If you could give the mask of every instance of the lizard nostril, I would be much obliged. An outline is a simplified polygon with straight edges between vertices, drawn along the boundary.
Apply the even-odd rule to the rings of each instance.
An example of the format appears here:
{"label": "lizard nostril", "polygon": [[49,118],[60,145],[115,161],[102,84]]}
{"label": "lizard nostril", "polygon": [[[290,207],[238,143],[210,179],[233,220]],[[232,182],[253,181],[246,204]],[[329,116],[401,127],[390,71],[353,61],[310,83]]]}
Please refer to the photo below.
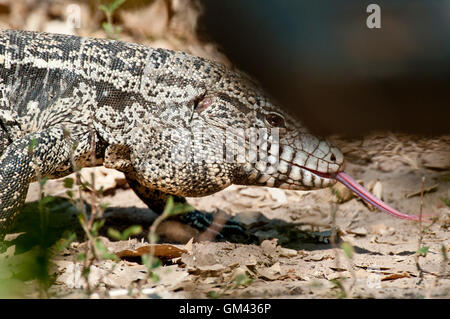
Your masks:
{"label": "lizard nostril", "polygon": [[336,160],[336,158],[334,154],[332,152],[330,159],[331,161],[335,162]]}

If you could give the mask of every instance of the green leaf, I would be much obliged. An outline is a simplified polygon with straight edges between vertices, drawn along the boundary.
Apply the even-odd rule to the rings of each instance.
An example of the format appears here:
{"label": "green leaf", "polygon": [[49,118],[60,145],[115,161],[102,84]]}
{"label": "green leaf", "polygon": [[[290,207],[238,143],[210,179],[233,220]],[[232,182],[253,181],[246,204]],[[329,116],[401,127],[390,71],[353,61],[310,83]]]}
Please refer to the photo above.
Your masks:
{"label": "green leaf", "polygon": [[142,263],[150,270],[150,271],[159,267],[163,264],[162,263],[159,259],[159,258],[154,257],[149,254],[145,254],[141,256]]}
{"label": "green leaf", "polygon": [[238,275],[237,275],[234,281],[235,281],[235,286],[237,287],[242,285],[246,286],[252,283],[252,279],[245,274],[240,274]]}
{"label": "green leaf", "polygon": [[331,187],[331,191],[333,195],[335,195],[338,202],[338,203],[342,203],[343,202],[343,198],[339,192],[338,190],[337,190],[333,187]]}
{"label": "green leaf", "polygon": [[111,13],[113,12],[121,6],[126,0],[117,0],[113,1],[109,6],[109,9]]}
{"label": "green leaf", "polygon": [[214,291],[209,291],[207,294],[208,298],[215,299],[219,298],[220,296],[220,294],[218,292]]}
{"label": "green leaf", "polygon": [[133,235],[137,235],[141,233],[142,231],[142,227],[138,225],[133,225],[124,230],[122,234],[122,239],[125,240],[126,240]]}
{"label": "green leaf", "polygon": [[118,240],[122,240],[122,234],[118,231],[117,230],[112,228],[108,228],[108,236],[114,239]]}
{"label": "green leaf", "polygon": [[83,225],[85,221],[85,219],[84,215],[80,213],[79,215],[78,213],[78,218],[80,225]]}
{"label": "green leaf", "polygon": [[101,239],[96,239],[95,244],[96,247],[101,256],[102,259],[118,260],[118,257],[114,254],[109,251],[103,244],[100,240]]}
{"label": "green leaf", "polygon": [[158,241],[159,237],[157,234],[149,234],[149,238],[151,243],[156,243]]}
{"label": "green leaf", "polygon": [[64,187],[68,189],[71,189],[73,187],[74,183],[74,179],[72,178],[65,178],[64,181]]}
{"label": "green leaf", "polygon": [[141,258],[142,264],[143,264],[148,268],[149,268],[149,264],[150,256],[149,254],[145,254],[141,256]]}
{"label": "green leaf", "polygon": [[81,261],[85,259],[86,257],[85,253],[80,253],[79,255],[78,253],[77,260],[77,261]]}
{"label": "green leaf", "polygon": [[118,34],[122,31],[122,27],[120,26],[115,26],[114,29],[114,34]]}
{"label": "green leaf", "polygon": [[186,203],[175,203],[173,197],[169,196],[166,203],[163,213],[163,215],[168,217],[186,213],[195,210],[192,206]]}
{"label": "green leaf", "polygon": [[172,196],[169,196],[166,202],[166,204],[163,211],[163,215],[166,216],[170,216],[170,212],[173,210],[174,206],[174,201]]}
{"label": "green leaf", "polygon": [[91,232],[93,236],[97,236],[99,231],[103,226],[104,225],[106,220],[104,219],[96,221],[95,221],[92,226],[92,228]]}
{"label": "green leaf", "polygon": [[107,22],[103,22],[102,25],[103,28],[107,34],[113,34],[113,28],[111,24]]}
{"label": "green leaf", "polygon": [[71,233],[67,238],[63,238],[56,243],[56,247],[59,252],[61,252],[66,248],[76,239],[76,235],[75,233]]}
{"label": "green leaf", "polygon": [[441,252],[443,256],[444,261],[447,261],[448,259],[447,253],[447,249],[446,249],[445,245],[441,245]]}
{"label": "green leaf", "polygon": [[336,286],[334,287],[338,289],[337,296],[338,298],[343,299],[347,297],[347,295],[345,291],[344,287],[341,281],[341,279],[336,278],[331,280],[330,281]]}
{"label": "green leaf", "polygon": [[160,281],[160,277],[156,274],[153,272],[150,274],[150,277],[154,283],[156,283]]}
{"label": "green leaf", "polygon": [[441,199],[441,200],[446,206],[450,207],[450,198],[446,198],[444,197],[442,198]]}
{"label": "green leaf", "polygon": [[176,203],[175,206],[170,214],[170,216],[176,216],[174,215],[184,214],[188,212],[194,211],[195,209],[194,207],[188,204],[182,203]]}
{"label": "green leaf", "polygon": [[429,249],[429,246],[424,246],[422,247],[416,251],[417,254],[425,257],[426,256]]}
{"label": "green leaf", "polygon": [[109,8],[106,6],[102,4],[97,7],[104,12],[106,15],[106,13],[110,13]]}
{"label": "green leaf", "polygon": [[346,256],[350,259],[352,259],[354,254],[354,250],[353,246],[349,243],[348,242],[344,242],[341,244],[341,248],[344,252]]}
{"label": "green leaf", "polygon": [[88,277],[90,273],[90,267],[85,267],[87,268],[83,268],[82,272],[82,276],[86,278],[88,278]]}
{"label": "green leaf", "polygon": [[39,200],[39,205],[44,206],[50,203],[54,200],[54,197],[49,195],[47,196],[46,196]]}
{"label": "green leaf", "polygon": [[162,266],[162,263],[160,259],[156,257],[155,258],[154,256],[153,261],[151,266],[153,270],[154,269],[158,268]]}

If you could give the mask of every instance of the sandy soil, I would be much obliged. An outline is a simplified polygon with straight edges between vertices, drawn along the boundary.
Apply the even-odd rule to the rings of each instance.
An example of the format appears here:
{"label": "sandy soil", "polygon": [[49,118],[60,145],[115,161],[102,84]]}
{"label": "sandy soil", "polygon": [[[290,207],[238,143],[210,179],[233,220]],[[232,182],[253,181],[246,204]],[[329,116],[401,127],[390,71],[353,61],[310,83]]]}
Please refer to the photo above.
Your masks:
{"label": "sandy soil", "polygon": [[[377,191],[387,203],[404,212],[418,215],[420,207],[420,196],[405,197],[421,190],[421,178],[425,176],[425,189],[435,186],[434,191],[423,195],[423,213],[438,218],[434,224],[424,228],[421,246],[429,246],[426,257],[417,258],[420,231],[418,223],[398,219],[373,209],[354,196],[338,204],[332,189],[305,192],[256,187],[232,186],[216,194],[201,198],[190,198],[189,202],[198,209],[211,212],[225,212],[243,224],[251,240],[244,243],[216,242],[186,242],[200,235],[197,231],[173,221],[167,221],[158,228],[163,242],[180,243],[176,247],[187,250],[179,257],[168,260],[158,271],[161,281],[155,284],[146,277],[147,270],[138,258],[121,260],[120,262],[104,261],[94,263],[91,272],[92,285],[96,287],[89,297],[103,297],[108,290],[113,296],[124,297],[123,292],[132,287],[139,288],[132,297],[158,296],[176,298],[192,298],[217,296],[228,297],[332,298],[345,296],[356,298],[448,298],[450,286],[448,260],[444,261],[443,249],[448,253],[450,247],[449,236],[450,208],[443,202],[450,197],[450,162],[448,137],[429,139],[389,134],[376,134],[359,141],[336,141],[346,153],[348,160],[346,171],[368,187],[378,181]],[[110,205],[105,214],[108,226],[120,229],[137,224],[149,227],[156,216],[121,182],[122,174],[96,168],[98,184],[110,189],[102,200]],[[73,262],[75,256],[84,250],[86,243],[74,243],[56,261],[54,271],[58,279],[52,289],[60,297],[86,297],[86,283],[79,275],[81,265]],[[113,252],[142,245],[139,240],[125,241],[117,248],[118,243],[104,238],[105,245]],[[47,193],[61,194],[64,190],[61,180],[48,181]],[[332,211],[336,212],[335,225],[338,236],[332,245]],[[38,188],[35,183],[29,193],[28,201],[37,199]],[[348,243],[354,253],[350,259],[341,247]],[[235,283],[243,278],[248,279],[239,285]],[[339,279],[342,284],[340,289],[335,279]],[[84,170],[87,178],[89,170]]]}

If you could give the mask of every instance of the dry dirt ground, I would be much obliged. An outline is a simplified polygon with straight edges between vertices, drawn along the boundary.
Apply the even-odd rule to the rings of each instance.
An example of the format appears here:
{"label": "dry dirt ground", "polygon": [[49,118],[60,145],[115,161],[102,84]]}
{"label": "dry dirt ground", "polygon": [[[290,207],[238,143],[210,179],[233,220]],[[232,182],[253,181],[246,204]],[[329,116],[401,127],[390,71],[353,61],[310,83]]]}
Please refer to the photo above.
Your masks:
{"label": "dry dirt ground", "polygon": [[[353,141],[334,139],[347,157],[346,171],[393,207],[410,214],[419,214],[421,181],[424,175],[426,192],[423,198],[423,212],[438,219],[430,226],[422,225],[422,237],[418,223],[401,220],[372,209],[340,188],[306,192],[234,186],[208,197],[188,199],[196,208],[211,212],[224,212],[240,222],[246,229],[248,240],[235,243],[210,241],[192,242],[192,238],[198,239],[199,233],[174,221],[164,221],[158,229],[161,244],[171,243],[175,246],[160,245],[154,248],[156,255],[163,256],[164,264],[153,272],[159,279],[155,283],[138,256],[147,248],[148,229],[156,217],[128,188],[121,174],[103,169],[95,169],[96,185],[105,191],[101,201],[110,204],[104,215],[107,224],[103,228],[113,227],[121,230],[131,225],[143,225],[144,231],[140,238],[126,241],[111,241],[101,236],[102,243],[111,251],[123,257],[118,261],[95,261],[90,267],[89,282],[82,275],[83,263],[76,260],[79,254],[85,252],[87,243],[75,241],[52,260],[50,271],[56,280],[49,290],[49,296],[59,298],[138,298],[142,297],[183,298],[225,297],[232,298],[334,298],[338,297],[367,298],[448,298],[450,286],[448,267],[450,206],[450,136],[432,138],[398,135],[384,132]],[[120,38],[159,47],[184,50],[191,53],[228,63],[212,44],[200,42],[196,36],[196,22],[199,12],[192,2],[181,0],[151,0],[144,8],[120,10],[114,17],[121,27]],[[0,27],[55,32],[75,33],[79,35],[105,37],[101,24],[105,19],[104,15],[94,8],[95,1],[78,1],[55,0],[45,2],[4,0],[0,5]],[[71,13],[67,8],[68,2],[79,4],[82,24],[75,30],[68,28],[65,22]],[[47,182],[45,193],[60,196],[66,193],[60,180]],[[33,184],[29,191],[27,203],[38,199],[38,184]],[[69,229],[80,228],[75,215],[63,226]],[[423,246],[429,247],[426,256],[417,257],[416,251]],[[14,271],[0,273],[1,280],[14,278]],[[22,254],[12,246],[2,257]],[[36,290],[27,290],[28,297],[40,297]],[[89,203],[91,194],[83,192],[83,198]],[[82,170],[88,180],[91,170]],[[70,208],[66,214],[74,214]],[[35,287],[33,281],[26,284]]]}
{"label": "dry dirt ground", "polygon": [[[225,297],[232,298],[333,298],[345,296],[355,298],[448,298],[450,286],[447,260],[443,260],[450,248],[449,234],[450,210],[448,203],[450,196],[450,137],[422,138],[389,134],[371,135],[360,141],[336,141],[345,153],[348,161],[346,171],[383,198],[390,205],[404,212],[418,215],[420,207],[420,196],[407,196],[421,191],[421,178],[425,177],[424,189],[432,189],[423,196],[423,213],[438,218],[431,226],[423,225],[422,241],[419,245],[419,223],[399,219],[370,208],[357,198],[347,196],[341,188],[312,191],[288,191],[268,188],[233,186],[213,195],[201,198],[190,198],[189,202],[199,209],[211,212],[223,211],[242,223],[251,237],[251,243],[238,243],[206,241],[192,243],[191,238],[198,238],[199,233],[174,221],[164,221],[157,230],[162,243],[179,243],[169,248],[163,245],[159,248],[178,251],[163,258],[164,266],[155,269],[160,281],[154,282],[149,278],[147,269],[138,257],[130,257],[129,253],[119,261],[97,261],[92,265],[89,277],[91,292],[87,293],[87,284],[81,275],[82,263],[76,261],[76,256],[85,250],[86,243],[75,242],[54,260],[51,271],[57,278],[50,290],[52,296],[69,298],[140,297],[189,298]],[[122,229],[140,223],[146,230],[157,216],[144,205],[124,183],[121,173],[96,168],[97,187],[103,186],[107,195],[100,200],[109,204],[104,216],[107,220],[107,227]],[[149,245],[143,242],[148,233],[144,232],[144,239],[114,242],[102,237],[102,241],[109,250],[117,254],[126,250],[134,251],[138,255],[139,248]],[[66,192],[61,179],[47,182],[46,193],[60,195]],[[39,187],[35,183],[30,190],[27,201],[37,200]],[[422,246],[429,247],[427,254],[418,258],[416,252]],[[335,212],[336,240],[332,244],[333,212]],[[92,170],[82,170],[86,180]],[[354,250],[351,259],[344,249]],[[87,192],[84,196],[89,203],[89,196]]]}

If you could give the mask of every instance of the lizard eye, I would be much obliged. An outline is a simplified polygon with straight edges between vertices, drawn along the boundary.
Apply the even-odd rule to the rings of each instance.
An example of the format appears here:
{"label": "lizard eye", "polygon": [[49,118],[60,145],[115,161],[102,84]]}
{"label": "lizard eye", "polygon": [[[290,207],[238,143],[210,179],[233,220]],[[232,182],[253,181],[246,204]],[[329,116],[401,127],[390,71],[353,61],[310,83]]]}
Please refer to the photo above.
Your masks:
{"label": "lizard eye", "polygon": [[199,113],[200,113],[209,107],[212,103],[212,99],[210,97],[206,97],[202,96],[197,98],[194,100],[194,110]]}
{"label": "lizard eye", "polygon": [[275,113],[270,113],[268,114],[267,114],[265,119],[266,119],[267,124],[268,124],[273,127],[285,128],[285,121],[283,117],[282,116]]}

